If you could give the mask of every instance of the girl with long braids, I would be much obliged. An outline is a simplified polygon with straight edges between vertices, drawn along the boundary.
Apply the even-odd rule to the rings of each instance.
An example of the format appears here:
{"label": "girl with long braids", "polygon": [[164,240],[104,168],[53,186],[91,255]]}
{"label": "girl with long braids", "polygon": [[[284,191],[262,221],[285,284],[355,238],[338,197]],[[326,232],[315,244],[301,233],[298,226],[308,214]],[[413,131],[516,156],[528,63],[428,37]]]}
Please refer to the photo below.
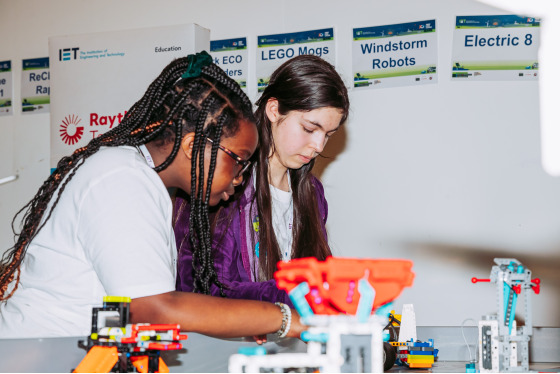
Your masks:
{"label": "girl with long braids", "polygon": [[[349,110],[348,90],[332,65],[317,56],[304,55],[288,60],[273,73],[267,86],[257,103],[256,117],[259,134],[259,146],[251,173],[246,179],[240,198],[223,209],[215,221],[213,234],[214,262],[218,282],[210,284],[211,294],[221,294],[233,298],[263,300],[291,304],[287,294],[277,288],[273,277],[278,261],[288,261],[293,258],[314,257],[322,260],[331,254],[327,239],[326,223],[328,208],[322,185],[318,179],[311,174],[315,157],[321,153],[328,140],[346,120]],[[196,271],[196,251],[191,251],[192,245],[187,239],[191,225],[189,200],[177,198],[174,204],[174,225],[179,251],[177,286],[179,290],[189,291],[198,289],[198,282],[204,282]]]}
{"label": "girl with long braids", "polygon": [[179,323],[183,330],[223,337],[246,336],[277,332],[281,335],[298,336],[303,329],[296,312],[289,324],[290,310],[285,305],[243,300],[232,300],[193,293],[175,292],[176,250],[172,227],[172,203],[166,188],[176,187],[191,195],[190,240],[194,248],[201,248],[193,260],[200,268],[196,275],[205,281],[220,284],[212,267],[210,228],[208,207],[227,199],[242,180],[242,173],[257,146],[258,139],[251,103],[236,83],[214,64],[210,56],[205,52],[172,61],[149,87],[143,97],[132,106],[118,126],[62,159],[35,196],[23,209],[22,230],[14,247],[3,256],[0,266],[0,337],[84,336],[90,333],[92,307],[101,304],[104,295],[128,296],[132,298],[130,309],[132,323]]}

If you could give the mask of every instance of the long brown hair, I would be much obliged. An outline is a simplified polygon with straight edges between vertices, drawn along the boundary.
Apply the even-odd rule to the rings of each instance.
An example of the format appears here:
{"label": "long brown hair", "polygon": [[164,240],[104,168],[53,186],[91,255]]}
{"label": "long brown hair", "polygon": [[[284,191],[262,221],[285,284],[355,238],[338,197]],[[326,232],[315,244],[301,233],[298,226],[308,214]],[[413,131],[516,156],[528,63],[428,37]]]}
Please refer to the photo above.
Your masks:
{"label": "long brown hair", "polygon": [[[349,103],[347,90],[341,78],[332,65],[318,56],[302,55],[289,60],[283,64],[273,73],[267,86],[257,103],[256,118],[259,129],[259,148],[256,169],[256,199],[259,221],[259,280],[270,280],[276,270],[276,265],[280,258],[280,249],[273,230],[271,199],[268,176],[268,158],[274,151],[274,140],[272,134],[271,123],[266,113],[266,104],[271,99],[277,99],[280,114],[286,115],[291,111],[307,111],[328,107],[340,109],[342,113],[341,125],[347,118],[349,110]],[[289,169],[294,210],[292,258],[315,257],[321,260],[325,259],[331,252],[323,231],[315,187],[311,179],[311,171],[314,164],[314,160],[297,170]]]}

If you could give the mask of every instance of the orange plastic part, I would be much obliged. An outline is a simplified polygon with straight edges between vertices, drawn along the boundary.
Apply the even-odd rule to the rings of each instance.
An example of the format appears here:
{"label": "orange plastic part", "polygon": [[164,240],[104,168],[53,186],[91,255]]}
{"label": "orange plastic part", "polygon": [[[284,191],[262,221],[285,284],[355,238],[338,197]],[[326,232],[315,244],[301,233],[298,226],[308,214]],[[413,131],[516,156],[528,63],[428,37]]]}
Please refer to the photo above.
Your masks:
{"label": "orange plastic part", "polygon": [[424,364],[420,363],[416,364],[412,363],[408,365],[410,366],[408,367],[413,368],[431,368],[432,366],[432,364]]}
{"label": "orange plastic part", "polygon": [[[139,373],[148,373],[148,368],[149,360],[148,356],[134,356],[130,358],[133,365]],[[160,356],[159,358],[159,367],[157,373],[169,373],[169,369]]]}
{"label": "orange plastic part", "polygon": [[324,261],[319,261],[315,258],[307,258],[295,259],[290,262],[279,262],[275,277],[278,287],[289,292],[304,281],[308,283],[310,291],[305,297],[315,314],[347,314],[356,315],[360,294],[358,290],[358,282],[366,276],[370,284],[375,290],[375,296],[372,311],[384,304],[393,300],[402,292],[403,288],[411,286],[414,279],[414,274],[411,270],[413,264],[410,260],[387,259],[365,259],[329,257]]}
{"label": "orange plastic part", "polygon": [[117,347],[94,346],[89,350],[87,354],[73,372],[76,373],[107,373],[111,371],[119,359]]}

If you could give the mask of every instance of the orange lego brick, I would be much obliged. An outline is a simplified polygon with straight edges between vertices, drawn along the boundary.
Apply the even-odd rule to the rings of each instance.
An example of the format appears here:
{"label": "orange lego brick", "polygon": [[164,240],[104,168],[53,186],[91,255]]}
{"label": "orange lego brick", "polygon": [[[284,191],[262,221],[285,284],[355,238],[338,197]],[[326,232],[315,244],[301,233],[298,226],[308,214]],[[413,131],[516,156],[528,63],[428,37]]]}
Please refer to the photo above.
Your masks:
{"label": "orange lego brick", "polygon": [[111,371],[119,359],[117,347],[95,346],[89,350],[87,354],[73,372],[76,373],[107,373]]}

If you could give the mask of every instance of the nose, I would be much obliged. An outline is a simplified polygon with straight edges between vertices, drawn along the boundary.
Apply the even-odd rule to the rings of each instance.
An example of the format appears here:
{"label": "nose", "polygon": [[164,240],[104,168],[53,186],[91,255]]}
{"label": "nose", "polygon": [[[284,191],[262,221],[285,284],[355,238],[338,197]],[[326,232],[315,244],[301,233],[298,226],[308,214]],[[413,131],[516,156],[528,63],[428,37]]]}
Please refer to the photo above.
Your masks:
{"label": "nose", "polygon": [[328,139],[327,138],[324,134],[317,132],[317,133],[313,138],[311,144],[312,149],[318,154],[320,154],[323,150],[325,146]]}

